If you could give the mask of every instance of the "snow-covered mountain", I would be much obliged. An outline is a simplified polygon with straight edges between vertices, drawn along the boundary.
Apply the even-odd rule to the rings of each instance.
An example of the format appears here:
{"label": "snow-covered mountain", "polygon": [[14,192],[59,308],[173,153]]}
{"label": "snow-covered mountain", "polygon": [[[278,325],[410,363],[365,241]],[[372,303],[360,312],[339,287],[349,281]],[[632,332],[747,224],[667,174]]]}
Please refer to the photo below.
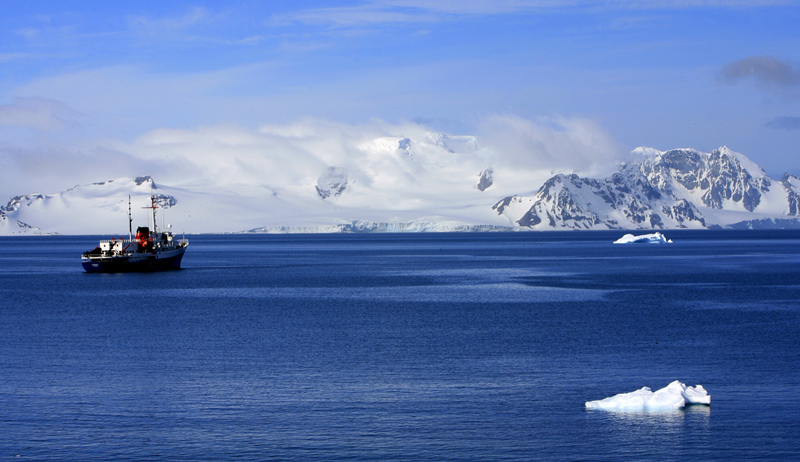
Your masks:
{"label": "snow-covered mountain", "polygon": [[4,210],[0,209],[0,235],[26,234],[37,231],[38,229],[18,220],[12,219],[7,216]]}
{"label": "snow-covered mountain", "polygon": [[324,166],[300,160],[294,170],[269,169],[269,158],[252,157],[252,177],[237,180],[222,174],[217,178],[198,178],[177,184],[156,184],[151,176],[127,177],[76,186],[58,193],[17,195],[0,208],[0,234],[49,233],[72,234],[127,234],[129,196],[134,226],[147,224],[151,216],[148,206],[151,193],[157,196],[160,228],[173,223],[175,232],[208,233],[239,232],[409,232],[578,229],[650,229],[726,227],[739,228],[775,228],[800,227],[800,178],[788,174],[776,182],[748,158],[725,147],[706,154],[692,149],[661,151],[641,147],[633,152],[635,160],[620,164],[615,173],[600,179],[567,172],[556,174],[539,168],[499,162],[472,137],[424,133],[414,138],[382,136],[347,145],[350,156]]}
{"label": "snow-covered mountain", "polygon": [[[167,200],[159,216],[174,224],[176,232],[217,233],[256,230],[263,232],[307,232],[468,231],[512,228],[507,220],[493,213],[490,206],[498,196],[518,190],[531,178],[545,178],[544,174],[508,172],[504,189],[493,186],[491,168],[486,167],[488,156],[472,136],[454,136],[425,132],[412,138],[405,136],[384,136],[340,141],[333,153],[326,152],[326,146],[316,142],[272,152],[271,145],[254,145],[245,156],[231,157],[227,162],[236,166],[229,168],[218,156],[210,158],[219,163],[214,175],[181,180],[178,184],[155,183],[150,176],[138,178],[127,177],[76,186],[60,192],[27,194],[14,197],[3,207],[0,234],[15,234],[27,231],[68,234],[102,234],[128,232],[127,205],[131,195],[134,226],[147,223],[150,189]],[[199,160],[186,157],[184,169],[195,174],[199,170],[191,163]]]}
{"label": "snow-covered mountain", "polygon": [[640,158],[632,163],[621,164],[618,171],[603,179],[584,178],[575,174],[558,174],[547,180],[535,194],[508,196],[496,203],[492,209],[522,227],[532,229],[641,229],[733,227],[738,228],[781,228],[798,226],[800,179],[787,173],[780,181],[774,181],[759,166],[743,155],[723,147],[708,154],[691,149],[678,149],[667,151],[639,148],[633,152]]}
{"label": "snow-covered mountain", "polygon": [[[154,196],[157,206],[165,211],[178,203],[175,197],[160,192],[158,187],[149,175],[132,179],[112,180],[74,187],[62,192],[51,194],[31,194],[16,196],[0,209],[3,222],[0,226],[0,233],[5,234],[49,233],[78,234],[91,232],[90,227],[94,227],[103,232],[118,231],[127,225],[128,197],[140,208],[150,204],[150,194]],[[149,212],[139,213],[145,217]],[[36,225],[27,224],[34,221]]]}

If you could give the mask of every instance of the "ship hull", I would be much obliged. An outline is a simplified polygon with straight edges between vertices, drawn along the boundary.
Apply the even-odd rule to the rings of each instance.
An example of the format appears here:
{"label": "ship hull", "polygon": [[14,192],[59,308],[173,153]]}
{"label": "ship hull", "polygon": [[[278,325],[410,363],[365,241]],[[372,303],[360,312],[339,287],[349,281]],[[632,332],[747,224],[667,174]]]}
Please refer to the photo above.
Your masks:
{"label": "ship hull", "polygon": [[125,255],[106,257],[96,256],[84,257],[82,261],[83,268],[86,272],[95,273],[149,272],[155,271],[174,270],[180,269],[181,261],[185,251],[185,247],[168,251],[153,253],[137,253]]}

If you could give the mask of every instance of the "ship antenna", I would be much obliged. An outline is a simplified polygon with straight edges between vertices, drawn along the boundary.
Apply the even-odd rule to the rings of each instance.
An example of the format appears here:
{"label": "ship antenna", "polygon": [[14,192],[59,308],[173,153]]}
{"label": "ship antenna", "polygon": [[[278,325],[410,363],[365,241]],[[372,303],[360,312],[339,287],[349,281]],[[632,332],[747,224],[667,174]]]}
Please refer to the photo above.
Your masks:
{"label": "ship antenna", "polygon": [[158,231],[156,216],[156,211],[157,207],[154,195],[151,192],[151,206],[153,213],[153,228],[154,226],[153,232],[155,233],[159,232]]}

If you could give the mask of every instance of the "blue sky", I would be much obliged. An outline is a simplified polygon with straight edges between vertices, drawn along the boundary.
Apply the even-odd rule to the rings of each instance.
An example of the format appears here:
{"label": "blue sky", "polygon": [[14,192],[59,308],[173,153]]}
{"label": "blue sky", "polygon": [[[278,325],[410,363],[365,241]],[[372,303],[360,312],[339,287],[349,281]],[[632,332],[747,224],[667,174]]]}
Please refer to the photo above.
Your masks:
{"label": "blue sky", "polygon": [[[105,154],[129,155],[111,149],[159,128],[194,129],[205,126],[232,125],[247,128],[291,122],[311,117],[344,124],[362,124],[375,119],[397,124],[412,121],[452,134],[481,134],[487,116],[513,116],[545,125],[559,118],[590,121],[615,140],[622,152],[642,145],[662,149],[693,147],[706,152],[725,144],[757,161],[773,176],[800,171],[800,2],[723,0],[633,1],[468,0],[462,1],[378,0],[341,2],[307,1],[285,2],[93,2],[3,1],[0,5],[0,167],[25,164],[19,156],[36,157],[35,168],[46,170],[46,158],[73,157],[78,162],[94,162],[86,153],[101,148]],[[6,178],[0,194],[30,192],[16,190],[24,178]]]}

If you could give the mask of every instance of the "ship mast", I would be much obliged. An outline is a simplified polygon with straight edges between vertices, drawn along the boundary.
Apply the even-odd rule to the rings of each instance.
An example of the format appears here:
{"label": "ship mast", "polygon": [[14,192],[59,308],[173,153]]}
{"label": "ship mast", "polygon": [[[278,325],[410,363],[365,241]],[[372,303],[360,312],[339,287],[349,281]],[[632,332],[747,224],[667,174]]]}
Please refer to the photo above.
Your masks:
{"label": "ship mast", "polygon": [[158,207],[156,204],[155,198],[153,194],[151,194],[151,206],[147,207],[143,207],[143,208],[148,209],[152,209],[153,217],[153,233],[156,233],[157,231],[156,210]]}
{"label": "ship mast", "polygon": [[129,242],[132,241],[132,224],[131,203],[131,197],[129,194],[128,207],[129,228]]}

